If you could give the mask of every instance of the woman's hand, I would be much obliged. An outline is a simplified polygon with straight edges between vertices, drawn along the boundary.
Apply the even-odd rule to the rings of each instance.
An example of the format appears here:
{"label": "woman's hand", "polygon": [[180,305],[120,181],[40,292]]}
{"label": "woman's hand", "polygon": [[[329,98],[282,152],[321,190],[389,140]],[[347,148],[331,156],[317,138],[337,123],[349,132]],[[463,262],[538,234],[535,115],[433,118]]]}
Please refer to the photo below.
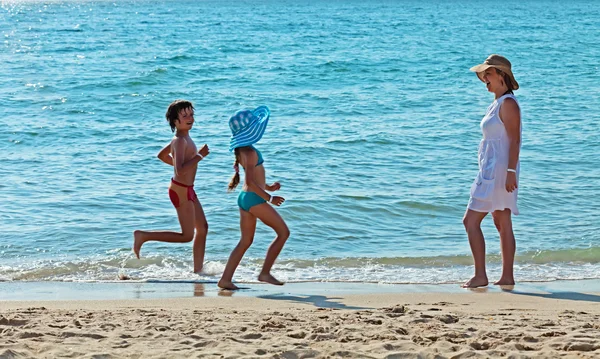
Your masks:
{"label": "woman's hand", "polygon": [[276,196],[272,196],[270,203],[276,206],[280,206],[284,203],[285,199],[282,197]]}
{"label": "woman's hand", "polygon": [[509,192],[513,192],[517,187],[516,174],[513,172],[507,172],[506,183],[506,190]]}
{"label": "woman's hand", "polygon": [[272,192],[277,191],[281,188],[281,184],[278,182],[276,182],[271,185],[266,185],[265,187],[267,190],[268,191]]}

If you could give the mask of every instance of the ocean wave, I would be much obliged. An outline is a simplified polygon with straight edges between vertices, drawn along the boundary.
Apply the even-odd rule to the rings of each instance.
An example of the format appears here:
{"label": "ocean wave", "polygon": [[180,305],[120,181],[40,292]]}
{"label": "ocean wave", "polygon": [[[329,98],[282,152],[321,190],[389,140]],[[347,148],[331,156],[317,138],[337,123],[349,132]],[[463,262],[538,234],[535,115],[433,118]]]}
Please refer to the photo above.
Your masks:
{"label": "ocean wave", "polygon": [[[283,259],[278,261],[274,272],[285,281],[292,282],[317,281],[376,283],[428,283],[432,284],[460,282],[472,275],[472,257],[468,255],[412,257],[383,257],[377,258],[361,257],[302,259]],[[0,280],[10,281],[113,281],[125,279],[143,281],[216,281],[224,269],[226,260],[208,261],[205,265],[205,271],[201,275],[192,273],[192,264],[189,260],[177,257],[151,256],[137,260],[124,250],[112,252],[103,258],[92,258],[68,261],[60,260],[46,260],[34,262],[24,262],[17,265],[0,267]],[[600,278],[600,247],[589,248],[531,251],[516,255],[515,276],[519,281],[548,281],[572,279],[589,279]],[[236,280],[243,282],[254,282],[263,262],[263,258],[252,258],[245,261],[236,271]],[[499,275],[501,270],[501,254],[487,255],[487,262],[490,276]]]}
{"label": "ocean wave", "polygon": [[[223,190],[231,173],[227,119],[235,109],[265,104],[272,108],[272,119],[259,146],[266,156],[269,179],[283,181],[282,195],[288,200],[280,211],[293,232],[274,271],[288,281],[440,282],[464,280],[472,275],[472,261],[461,221],[477,165],[478,123],[493,97],[467,68],[484,59],[486,46],[468,41],[481,30],[491,42],[502,41],[503,18],[489,19],[491,25],[480,30],[470,26],[480,14],[460,6],[451,6],[440,12],[436,3],[382,2],[300,2],[291,7],[285,2],[271,2],[258,28],[248,16],[224,22],[229,6],[200,1],[157,3],[150,13],[143,2],[91,2],[83,8],[76,2],[17,1],[6,6],[9,25],[4,31],[3,74],[0,84],[3,132],[0,141],[7,149],[2,186],[2,239],[0,279],[21,281],[116,280],[122,275],[133,280],[199,280],[192,272],[189,246],[151,245],[141,262],[132,258],[129,249],[112,253],[110,249],[129,246],[133,228],[176,229],[179,225],[164,188],[173,172],[154,157],[171,135],[164,118],[167,105],[177,98],[189,98],[196,104],[197,120],[192,137],[211,146],[211,156],[199,166],[197,186],[211,229],[207,250],[209,273],[205,280],[215,281],[239,232],[235,195]],[[526,75],[517,95],[523,108],[523,146],[519,198],[520,216],[513,218],[519,251],[516,268],[518,280],[598,277],[600,253],[587,245],[599,246],[597,183],[600,173],[596,105],[600,82],[597,61],[586,45],[596,43],[597,20],[593,12],[579,12],[580,5],[564,2],[552,9],[565,12],[564,31],[511,39],[512,61]],[[544,15],[547,3],[531,2],[517,10],[515,25],[554,26],[556,21]],[[263,261],[259,258],[244,260],[235,280],[253,281]],[[256,244],[247,255],[260,258],[272,234],[265,226],[258,227]],[[497,232],[489,215],[482,224],[492,254],[499,251]],[[543,59],[559,52],[564,71],[543,70]],[[501,256],[489,255],[490,278],[500,270]],[[253,1],[236,4],[238,13],[251,13],[257,7]],[[563,89],[550,94],[528,90],[533,86]],[[528,251],[529,249],[580,248],[572,250]],[[58,32],[78,26],[86,32]],[[436,18],[437,25],[429,26],[422,19]],[[179,13],[166,22],[162,14]],[[450,54],[441,65],[440,54]]]}

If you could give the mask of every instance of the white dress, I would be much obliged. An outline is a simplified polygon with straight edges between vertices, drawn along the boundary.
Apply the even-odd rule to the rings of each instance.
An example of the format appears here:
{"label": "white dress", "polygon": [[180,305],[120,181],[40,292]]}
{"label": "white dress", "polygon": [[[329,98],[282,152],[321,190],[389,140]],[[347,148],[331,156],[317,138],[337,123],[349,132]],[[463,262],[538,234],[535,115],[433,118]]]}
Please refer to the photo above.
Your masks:
{"label": "white dress", "polygon": [[[471,188],[470,197],[468,208],[478,212],[492,212],[498,210],[510,209],[513,214],[519,214],[517,203],[518,188],[509,193],[505,187],[508,165],[510,143],[505,126],[499,116],[500,108],[506,98],[517,99],[511,94],[507,94],[494,101],[489,107],[480,124],[483,134],[483,138],[480,143],[478,153],[479,171]],[[517,163],[516,169],[517,185],[521,165]],[[520,137],[522,125],[520,131]]]}

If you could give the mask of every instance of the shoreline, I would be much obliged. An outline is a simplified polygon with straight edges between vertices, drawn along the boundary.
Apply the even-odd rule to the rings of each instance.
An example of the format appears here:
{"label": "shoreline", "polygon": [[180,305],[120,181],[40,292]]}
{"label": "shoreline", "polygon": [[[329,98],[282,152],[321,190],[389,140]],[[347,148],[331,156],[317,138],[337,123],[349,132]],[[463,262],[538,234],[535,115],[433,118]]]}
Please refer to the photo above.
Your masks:
{"label": "shoreline", "polygon": [[322,286],[294,288],[284,292],[253,289],[256,295],[182,297],[99,300],[0,301],[0,358],[58,357],[113,358],[188,358],[193,357],[262,358],[477,358],[500,357],[529,358],[533,357],[594,358],[600,355],[600,293],[571,292],[534,292],[534,288],[512,292],[497,290],[436,291],[350,294]]}
{"label": "shoreline", "polygon": [[[253,297],[295,295],[304,296],[377,295],[416,294],[457,294],[504,293],[516,295],[527,295],[558,299],[585,300],[589,294],[600,293],[600,279],[595,279],[583,280],[540,282],[521,282],[513,286],[497,286],[493,285],[472,289],[461,288],[459,283],[445,284],[389,284],[342,282],[302,282],[288,283],[283,286],[253,283],[237,283],[245,289],[233,292],[223,291],[218,288],[215,281],[208,282],[176,281],[171,282],[161,281],[130,282],[126,281],[104,282],[0,282],[0,308],[10,302],[23,302],[109,300],[133,300],[138,299],[151,300],[155,299],[213,297]],[[594,297],[589,297],[588,300],[594,301]]]}

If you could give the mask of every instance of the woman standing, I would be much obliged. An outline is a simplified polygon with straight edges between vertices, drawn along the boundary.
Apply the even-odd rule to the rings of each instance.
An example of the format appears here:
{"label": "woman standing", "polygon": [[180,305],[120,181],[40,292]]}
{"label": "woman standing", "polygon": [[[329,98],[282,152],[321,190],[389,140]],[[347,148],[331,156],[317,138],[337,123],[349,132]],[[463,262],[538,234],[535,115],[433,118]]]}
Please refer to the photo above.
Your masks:
{"label": "woman standing", "polygon": [[478,153],[479,161],[479,171],[471,189],[470,199],[463,221],[467,233],[475,264],[475,275],[462,286],[472,288],[488,285],[485,263],[485,241],[480,225],[487,214],[491,213],[496,227],[500,235],[502,256],[502,274],[496,285],[514,285],[513,266],[516,247],[512,226],[511,214],[518,214],[517,202],[519,167],[519,156],[521,141],[521,119],[519,105],[512,92],[520,88],[512,73],[511,64],[505,57],[495,54],[489,56],[484,63],[473,67],[469,70],[477,73],[480,80],[485,83],[487,90],[495,95],[495,99],[488,109],[480,124],[483,134]]}

